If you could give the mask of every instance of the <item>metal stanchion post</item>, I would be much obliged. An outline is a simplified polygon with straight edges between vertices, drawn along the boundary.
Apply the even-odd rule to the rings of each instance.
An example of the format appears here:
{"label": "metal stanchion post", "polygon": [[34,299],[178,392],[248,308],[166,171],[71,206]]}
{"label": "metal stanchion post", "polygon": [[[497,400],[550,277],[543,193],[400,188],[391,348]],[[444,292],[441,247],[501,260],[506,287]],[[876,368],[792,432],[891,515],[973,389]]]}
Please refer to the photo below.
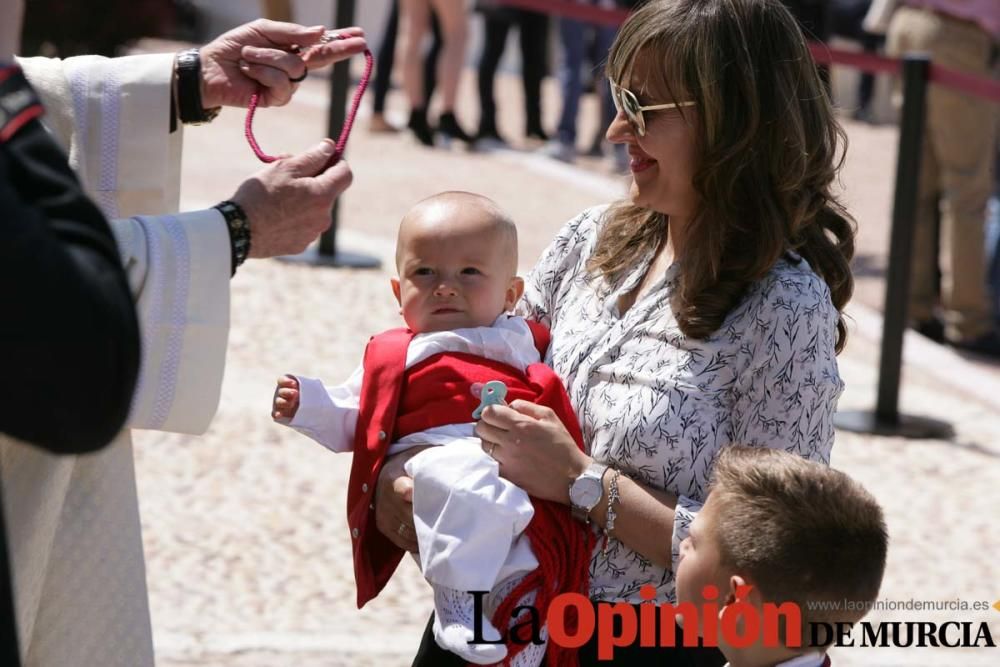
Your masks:
{"label": "metal stanchion post", "polygon": [[[339,197],[331,209],[331,227],[321,235],[317,249],[311,248],[302,254],[283,258],[290,261],[304,262],[319,266],[359,268],[378,268],[382,265],[378,258],[362,254],[338,250],[336,240],[339,215]],[[338,136],[345,121],[350,81],[350,63],[346,60],[336,64],[332,71],[327,136],[332,137]],[[337,0],[334,21],[334,27],[353,25],[355,13],[355,0]]]}
{"label": "metal stanchion post", "polygon": [[918,438],[947,438],[954,434],[950,424],[929,418],[899,414],[898,406],[904,334],[907,321],[907,310],[915,219],[926,111],[926,94],[930,62],[925,54],[910,54],[903,58],[902,75],[904,98],[900,125],[898,158],[884,308],[884,321],[881,347],[876,408],[874,412],[860,411],[837,413],[834,420],[837,427],[848,431]]}

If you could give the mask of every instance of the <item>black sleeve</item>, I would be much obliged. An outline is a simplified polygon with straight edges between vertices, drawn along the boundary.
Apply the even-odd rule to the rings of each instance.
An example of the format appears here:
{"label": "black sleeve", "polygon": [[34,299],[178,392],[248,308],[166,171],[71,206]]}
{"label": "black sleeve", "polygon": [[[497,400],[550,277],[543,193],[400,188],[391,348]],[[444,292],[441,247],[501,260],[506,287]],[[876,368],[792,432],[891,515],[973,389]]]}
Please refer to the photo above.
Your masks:
{"label": "black sleeve", "polygon": [[0,367],[5,375],[0,383],[0,431],[58,453],[78,453],[96,450],[111,441],[123,426],[128,415],[139,365],[139,336],[134,305],[111,230],[98,208],[85,196],[63,153],[35,118],[12,131],[0,131],[0,284],[5,293],[0,300]]}

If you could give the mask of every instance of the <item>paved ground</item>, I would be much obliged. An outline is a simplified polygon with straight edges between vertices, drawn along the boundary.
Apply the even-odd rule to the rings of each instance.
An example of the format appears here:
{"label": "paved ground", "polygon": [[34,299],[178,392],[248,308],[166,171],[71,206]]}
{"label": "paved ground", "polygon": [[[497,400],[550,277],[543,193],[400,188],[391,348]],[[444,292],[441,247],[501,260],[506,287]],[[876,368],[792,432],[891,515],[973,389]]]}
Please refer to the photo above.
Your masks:
{"label": "paved ground", "polygon": [[[425,150],[403,137],[366,134],[363,121],[348,151],[356,183],[343,201],[341,247],[385,257],[385,268],[376,271],[330,270],[273,261],[248,263],[234,280],[230,348],[221,409],[209,432],[200,438],[145,431],[137,436],[137,463],[158,663],[166,667],[360,666],[408,664],[430,609],[428,591],[413,563],[406,562],[383,594],[361,612],[356,609],[343,507],[350,458],[335,456],[269,421],[268,409],[275,376],[290,370],[344,378],[358,361],[368,334],[399,323],[388,284],[395,226],[403,212],[419,198],[443,189],[464,188],[493,196],[515,215],[521,232],[521,265],[528,268],[562,223],[586,206],[610,200],[624,187],[606,165],[593,161],[571,168],[522,152],[488,155]],[[832,462],[863,482],[883,502],[890,525],[892,544],[883,600],[994,601],[1000,598],[1000,534],[995,525],[1000,499],[1000,376],[996,367],[970,361],[919,340],[909,341],[902,404],[905,411],[949,420],[958,431],[954,440],[917,442],[840,433]],[[848,124],[852,147],[844,177],[845,198],[859,221],[859,289],[851,340],[839,363],[848,386],[841,409],[868,408],[873,402],[881,321],[878,314],[896,136],[893,128]],[[189,131],[185,156],[184,207],[202,207],[229,196],[244,176],[259,168],[242,138],[242,114],[228,109],[212,126]],[[260,112],[258,139],[268,152],[296,152],[319,140],[325,126],[325,82],[310,78],[292,107]],[[835,650],[836,665],[995,665],[1000,654],[996,650],[847,648]],[[870,620],[988,620],[994,637],[1000,641],[1000,612],[873,612]],[[518,85],[503,80],[501,130],[513,138],[520,129]],[[471,127],[471,99],[459,111]],[[594,108],[585,106],[585,125],[593,126]]]}

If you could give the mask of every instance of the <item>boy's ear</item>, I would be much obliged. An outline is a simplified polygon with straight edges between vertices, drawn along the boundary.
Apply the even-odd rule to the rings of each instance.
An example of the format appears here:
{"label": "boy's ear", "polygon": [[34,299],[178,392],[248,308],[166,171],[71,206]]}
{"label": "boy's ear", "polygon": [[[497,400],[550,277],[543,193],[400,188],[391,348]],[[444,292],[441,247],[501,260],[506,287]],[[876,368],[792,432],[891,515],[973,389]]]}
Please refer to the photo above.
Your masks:
{"label": "boy's ear", "polygon": [[523,294],[524,290],[524,280],[520,277],[516,276],[512,278],[507,290],[505,302],[505,310],[512,310]]}
{"label": "boy's ear", "polygon": [[401,307],[401,299],[400,282],[398,278],[390,279],[391,288],[398,305]]}
{"label": "boy's ear", "polygon": [[727,582],[728,586],[726,590],[722,591],[720,598],[720,603],[724,606],[732,604],[737,600],[737,591],[750,585],[743,576],[734,574],[730,576]]}

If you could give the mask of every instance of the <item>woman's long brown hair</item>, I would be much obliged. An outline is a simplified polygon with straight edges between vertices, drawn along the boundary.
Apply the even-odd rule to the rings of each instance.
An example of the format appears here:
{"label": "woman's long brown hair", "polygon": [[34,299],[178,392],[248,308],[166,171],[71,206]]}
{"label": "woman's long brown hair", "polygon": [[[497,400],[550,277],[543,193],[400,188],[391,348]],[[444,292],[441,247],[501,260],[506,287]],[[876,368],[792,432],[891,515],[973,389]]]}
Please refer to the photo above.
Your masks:
{"label": "woman's long brown hair", "polygon": [[[799,253],[828,284],[833,304],[841,313],[854,289],[849,263],[854,253],[855,223],[831,190],[843,161],[846,139],[797,23],[778,0],[650,0],[625,21],[609,54],[608,76],[627,87],[637,58],[644,59],[647,96],[655,100],[695,100],[698,106],[683,110],[696,135],[698,161],[692,183],[701,201],[686,233],[678,287],[671,303],[683,334],[703,339],[715,332],[752,283],[764,278],[786,251]],[[623,201],[611,207],[589,267],[613,283],[664,240],[669,222],[663,214]],[[838,319],[837,353],[847,341],[843,315]]]}

